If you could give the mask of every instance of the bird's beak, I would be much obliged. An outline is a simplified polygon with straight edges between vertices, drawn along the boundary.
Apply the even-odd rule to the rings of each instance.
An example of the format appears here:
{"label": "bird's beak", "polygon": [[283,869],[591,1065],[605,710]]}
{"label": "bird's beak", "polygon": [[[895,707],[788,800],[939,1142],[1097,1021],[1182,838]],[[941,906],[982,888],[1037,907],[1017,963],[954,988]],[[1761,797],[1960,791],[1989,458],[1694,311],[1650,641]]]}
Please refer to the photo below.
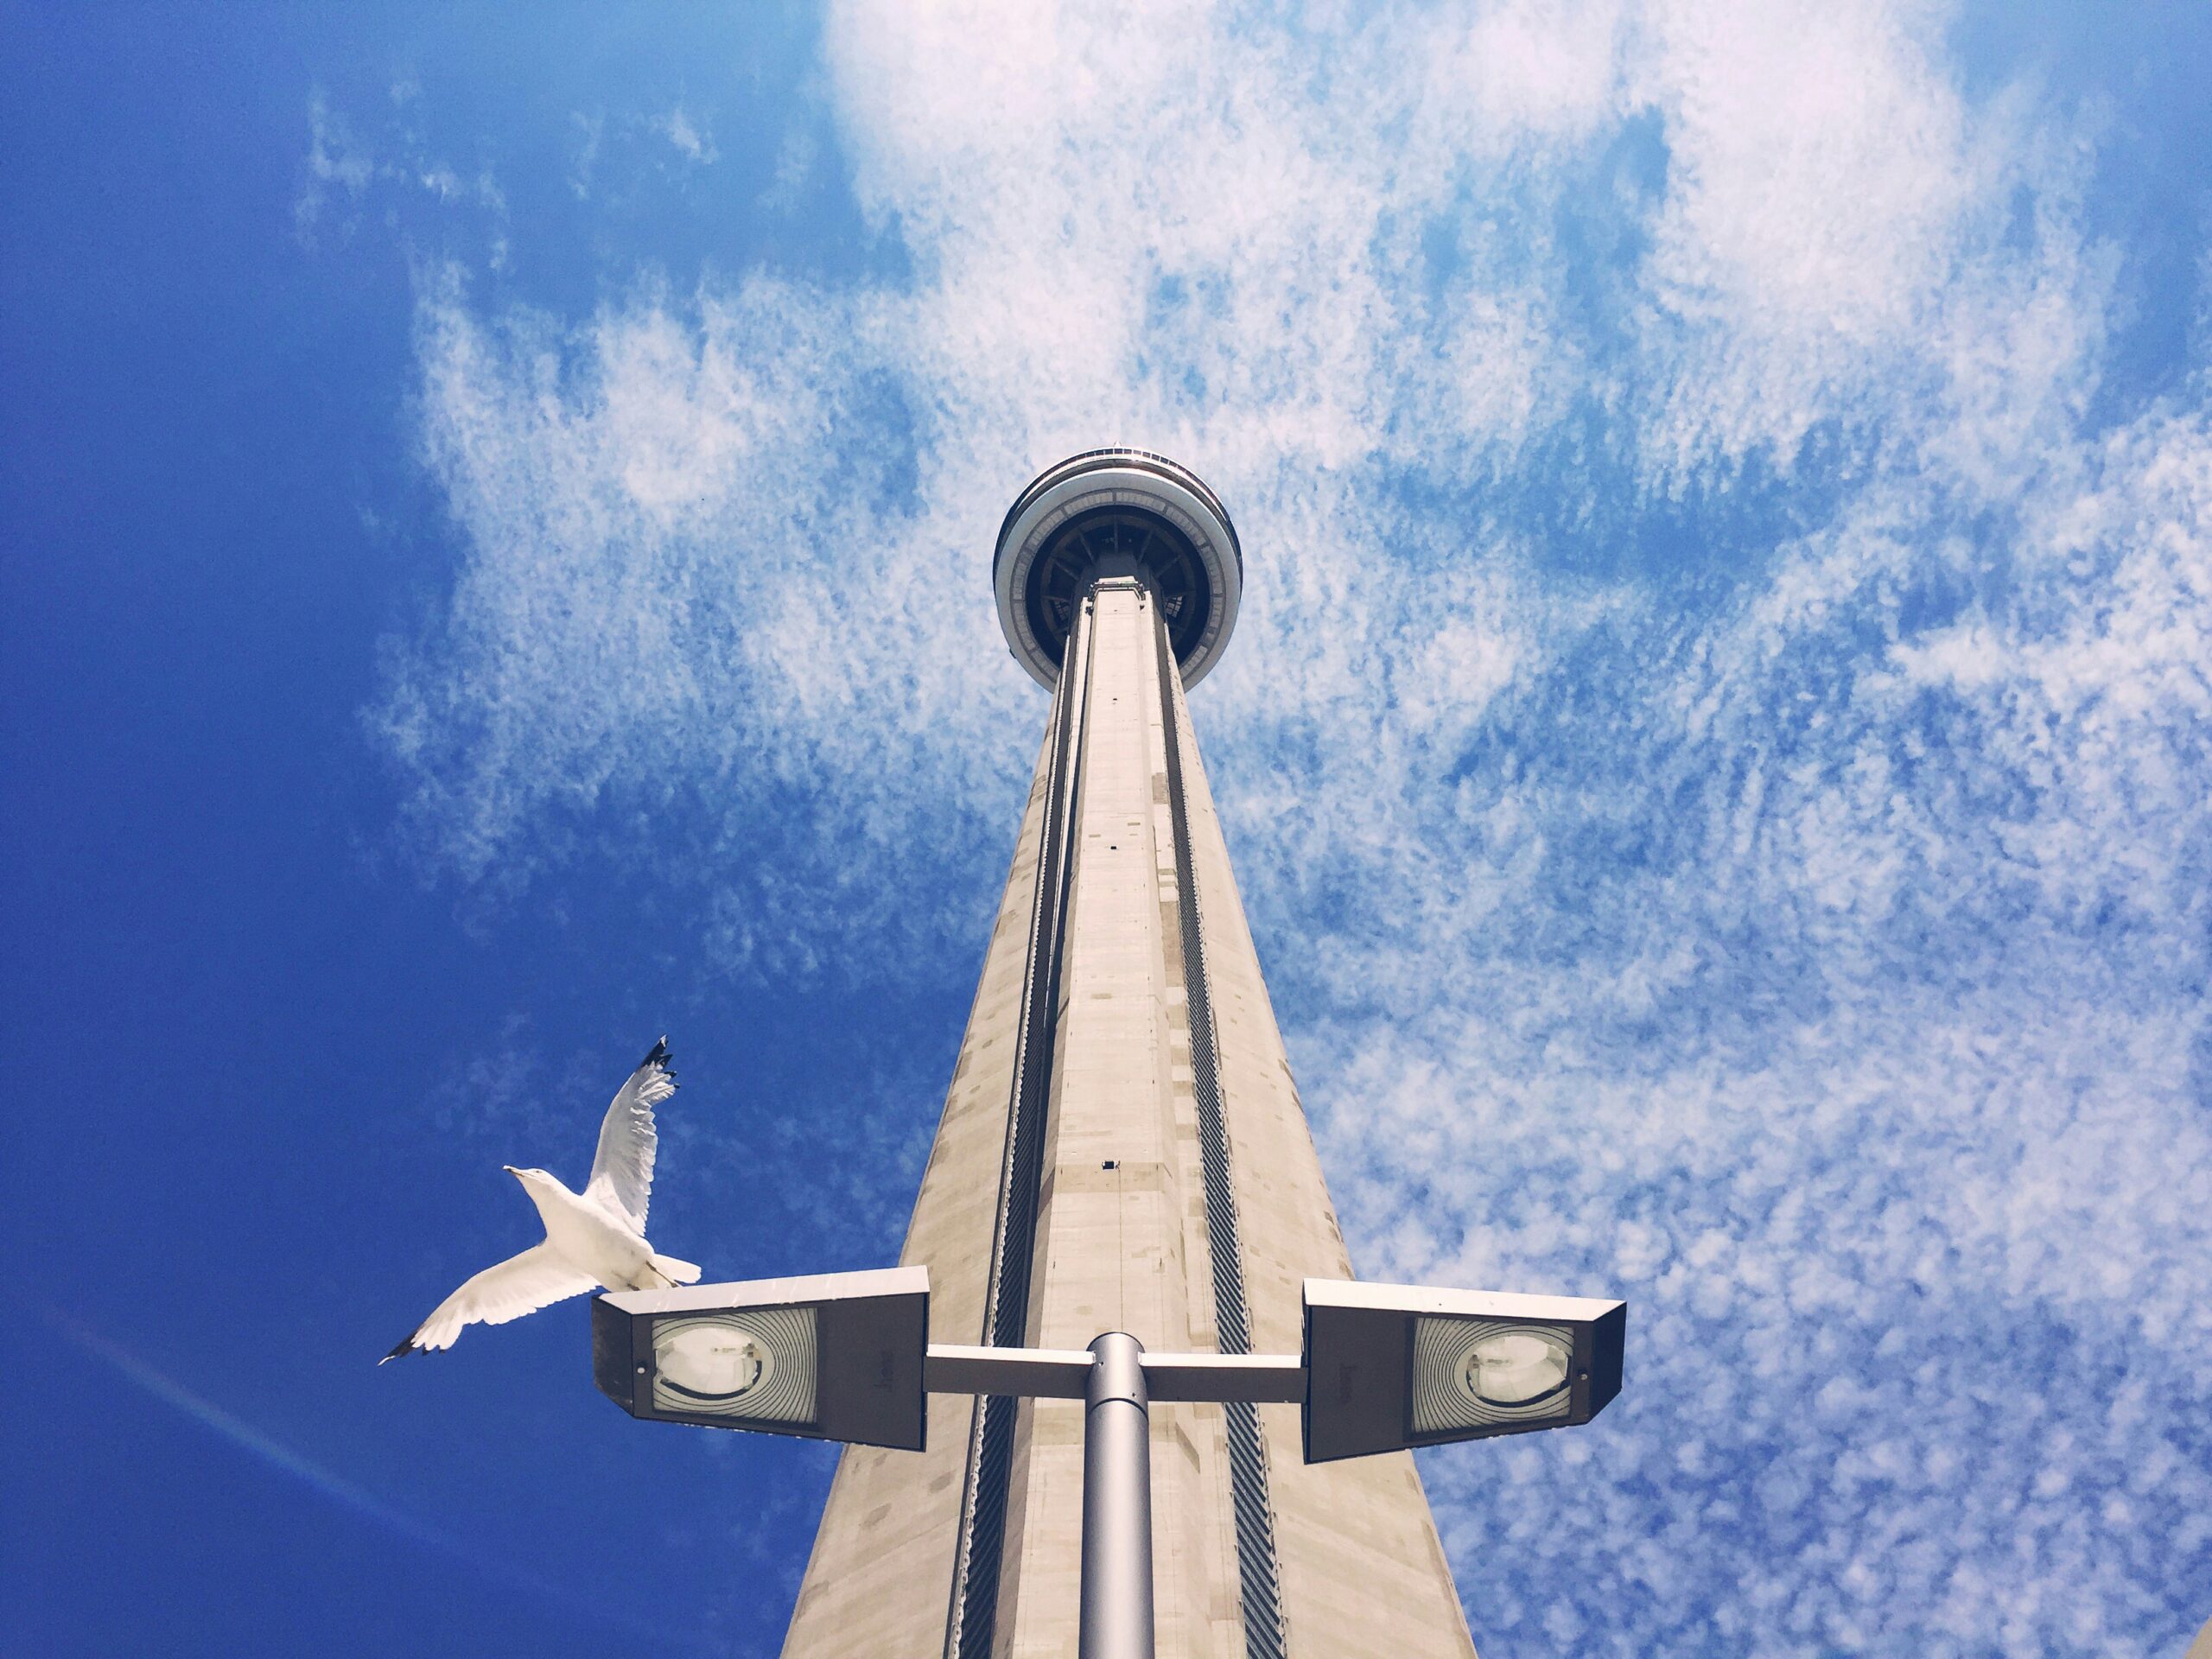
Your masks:
{"label": "bird's beak", "polygon": [[519,1179],[522,1174],[521,1169],[512,1166],[503,1166],[502,1167],[505,1172],[515,1176]]}

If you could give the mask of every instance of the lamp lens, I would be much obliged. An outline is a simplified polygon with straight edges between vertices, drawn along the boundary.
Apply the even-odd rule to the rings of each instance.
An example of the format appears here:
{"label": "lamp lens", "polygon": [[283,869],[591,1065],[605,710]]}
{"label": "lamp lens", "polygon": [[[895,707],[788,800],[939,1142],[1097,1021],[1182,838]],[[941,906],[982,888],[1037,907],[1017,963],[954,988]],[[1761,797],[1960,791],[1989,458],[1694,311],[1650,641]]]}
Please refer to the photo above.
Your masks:
{"label": "lamp lens", "polygon": [[811,1306],[722,1310],[667,1316],[654,1320],[652,1337],[654,1364],[652,1402],[656,1410],[686,1415],[796,1424],[810,1423],[817,1409],[817,1310]]}
{"label": "lamp lens", "polygon": [[1548,1421],[1567,1417],[1573,1410],[1573,1329],[1568,1326],[1432,1315],[1414,1321],[1410,1427],[1416,1435],[1452,1433],[1510,1423]]}
{"label": "lamp lens", "polygon": [[755,1389],[774,1373],[773,1353],[752,1332],[733,1325],[699,1322],[670,1332],[657,1346],[658,1370],[671,1384],[694,1395],[732,1402]]}
{"label": "lamp lens", "polygon": [[1529,1406],[1566,1386],[1570,1357],[1557,1339],[1517,1330],[1493,1337],[1475,1344],[1468,1353],[1462,1368],[1461,1386],[1473,1398],[1486,1404],[1507,1408]]}

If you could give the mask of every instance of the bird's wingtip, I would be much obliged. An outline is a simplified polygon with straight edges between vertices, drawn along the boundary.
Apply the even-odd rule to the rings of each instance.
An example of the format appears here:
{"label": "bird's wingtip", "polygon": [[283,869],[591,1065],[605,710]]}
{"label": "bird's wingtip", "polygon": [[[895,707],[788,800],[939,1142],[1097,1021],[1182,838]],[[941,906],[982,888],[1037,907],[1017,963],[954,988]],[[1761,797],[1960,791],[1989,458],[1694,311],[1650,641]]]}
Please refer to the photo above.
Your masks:
{"label": "bird's wingtip", "polygon": [[411,1332],[378,1362],[379,1365],[404,1356],[411,1351],[416,1351],[415,1345],[417,1333]]}
{"label": "bird's wingtip", "polygon": [[658,1040],[641,1063],[641,1067],[658,1065],[666,1068],[671,1059],[664,1033]]}

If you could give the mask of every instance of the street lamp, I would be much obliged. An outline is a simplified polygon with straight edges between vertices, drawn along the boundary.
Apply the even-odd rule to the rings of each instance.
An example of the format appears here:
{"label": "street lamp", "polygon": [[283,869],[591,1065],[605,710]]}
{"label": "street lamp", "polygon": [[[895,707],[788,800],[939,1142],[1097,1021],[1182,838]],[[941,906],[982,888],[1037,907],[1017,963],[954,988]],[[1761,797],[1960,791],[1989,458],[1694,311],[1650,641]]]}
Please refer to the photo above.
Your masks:
{"label": "street lamp", "polygon": [[1302,1355],[1149,1354],[1127,1332],[1102,1333],[1086,1351],[929,1344],[927,1269],[913,1268],[604,1294],[593,1304],[594,1375],[600,1389],[638,1418],[917,1450],[925,1448],[928,1392],[1086,1401],[1078,1652],[1082,1659],[1150,1659],[1154,1653],[1148,1413],[1150,1402],[1300,1403],[1307,1463],[1586,1423],[1620,1391],[1626,1306],[1623,1301],[1306,1280]]}
{"label": "street lamp", "polygon": [[1621,1385],[1626,1305],[1622,1301],[1309,1280],[1305,1284],[1305,1456],[1309,1464],[1476,1438],[1579,1425],[1587,1421],[1618,1393]]}
{"label": "street lamp", "polygon": [[928,1349],[928,1274],[922,1267],[607,1294],[593,1302],[594,1376],[601,1391],[639,1418],[919,1451],[925,1442],[925,1356]]}

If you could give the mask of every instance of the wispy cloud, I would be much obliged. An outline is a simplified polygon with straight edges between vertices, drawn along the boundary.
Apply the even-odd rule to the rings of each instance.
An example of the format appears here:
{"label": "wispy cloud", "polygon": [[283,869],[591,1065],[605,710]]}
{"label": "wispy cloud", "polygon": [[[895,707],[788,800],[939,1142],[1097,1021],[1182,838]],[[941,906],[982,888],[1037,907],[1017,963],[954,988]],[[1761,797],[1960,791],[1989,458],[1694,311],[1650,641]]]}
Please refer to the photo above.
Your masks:
{"label": "wispy cloud", "polygon": [[348,201],[357,201],[376,175],[375,161],[359,145],[344,118],[330,109],[324,96],[319,90],[311,95],[308,110],[309,146],[305,164],[306,177],[295,205],[295,228],[304,238],[321,219],[334,193],[341,193]]}
{"label": "wispy cloud", "polygon": [[588,200],[591,194],[594,174],[600,155],[605,128],[604,114],[574,111],[569,118],[575,133],[574,158],[569,180],[572,194],[580,200]]}
{"label": "wispy cloud", "polygon": [[1183,457],[1231,503],[1254,574],[1239,639],[1196,709],[1255,925],[1362,1266],[1370,1274],[1629,1294],[1636,1305],[1631,1391],[1590,1434],[1452,1454],[1430,1469],[1478,1630],[1497,1651],[2145,1652],[2197,1622],[2183,1586],[2212,1581],[2212,1335],[2195,1289],[2212,1260],[2212,1083],[2205,1029],[2212,454],[2202,386],[2093,418],[2124,249],[2088,234],[2086,128],[2028,86],[1971,94],[1930,10],[1529,4],[1361,16],[1323,38],[1212,18],[1026,9],[984,28],[944,8],[839,11],[824,42],[830,105],[861,207],[906,247],[910,282],[836,289],[766,272],[682,293],[645,279],[586,320],[486,313],[458,271],[427,283],[419,304],[423,448],[468,547],[443,612],[395,651],[373,726],[409,783],[408,823],[429,863],[465,882],[518,887],[582,846],[667,865],[671,837],[694,846],[706,942],[741,973],[971,963],[1043,708],[996,642],[982,571],[998,513],[1035,466],[1104,441]]}
{"label": "wispy cloud", "polygon": [[421,89],[412,81],[401,81],[391,88],[391,111],[372,140],[362,138],[343,112],[334,110],[320,89],[311,94],[308,108],[309,143],[300,190],[294,202],[294,232],[302,244],[313,247],[320,236],[334,233],[341,244],[358,230],[361,213],[372,194],[381,188],[389,200],[398,196],[428,197],[442,206],[472,209],[488,230],[485,262],[494,270],[506,264],[508,206],[503,189],[488,167],[461,168],[432,152],[411,122]]}
{"label": "wispy cloud", "polygon": [[710,132],[703,121],[680,104],[654,122],[654,129],[690,162],[703,165],[714,163],[720,157]]}

